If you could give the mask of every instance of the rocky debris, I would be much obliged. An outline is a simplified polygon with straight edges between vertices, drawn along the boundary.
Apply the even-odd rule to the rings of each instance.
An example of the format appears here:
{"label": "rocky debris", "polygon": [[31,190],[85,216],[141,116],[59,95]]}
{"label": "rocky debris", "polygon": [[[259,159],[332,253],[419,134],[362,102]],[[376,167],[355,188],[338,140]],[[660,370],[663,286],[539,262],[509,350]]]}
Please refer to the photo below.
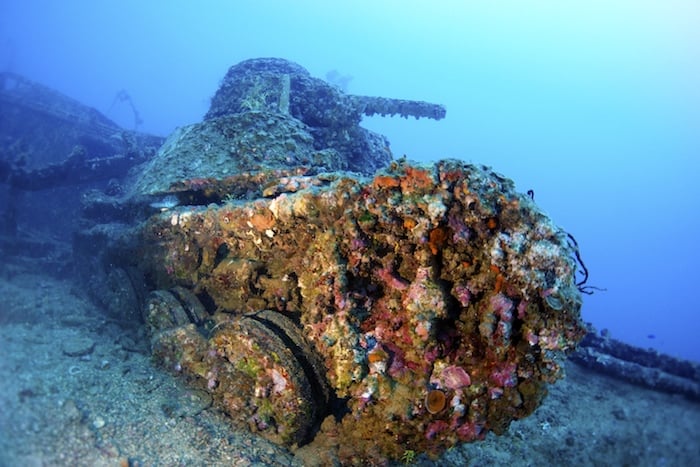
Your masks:
{"label": "rocky debris", "polygon": [[61,349],[64,355],[72,357],[82,357],[90,354],[94,351],[95,345],[95,341],[87,337],[76,336],[76,337],[66,340],[61,343]]}

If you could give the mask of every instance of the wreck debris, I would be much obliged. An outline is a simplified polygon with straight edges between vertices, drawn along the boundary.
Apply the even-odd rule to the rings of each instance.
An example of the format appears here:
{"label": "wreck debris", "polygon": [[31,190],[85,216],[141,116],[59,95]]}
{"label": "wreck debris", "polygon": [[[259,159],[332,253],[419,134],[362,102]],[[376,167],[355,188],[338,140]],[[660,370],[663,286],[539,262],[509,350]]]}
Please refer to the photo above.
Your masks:
{"label": "wreck debris", "polygon": [[15,73],[1,72],[0,77],[0,138],[3,142],[4,161],[0,161],[0,183],[6,183],[16,189],[34,191],[113,178],[123,178],[129,169],[153,154],[163,141],[160,137],[123,129],[93,108],[84,105],[60,93]]}
{"label": "wreck debris", "polygon": [[599,335],[591,327],[575,352],[571,354],[570,359],[578,364],[593,370],[645,387],[673,394],[680,394],[691,400],[700,401],[700,364],[662,354],[653,349],[642,349],[609,337],[606,331]]}
{"label": "wreck debris", "polygon": [[15,189],[27,191],[38,191],[61,186],[72,186],[90,182],[109,180],[123,177],[133,166],[142,161],[130,156],[118,155],[103,157],[87,158],[84,148],[77,145],[64,161],[48,165],[41,168],[29,171],[19,168],[12,168],[7,172],[7,176],[3,178],[0,170],[0,182],[5,182]]}

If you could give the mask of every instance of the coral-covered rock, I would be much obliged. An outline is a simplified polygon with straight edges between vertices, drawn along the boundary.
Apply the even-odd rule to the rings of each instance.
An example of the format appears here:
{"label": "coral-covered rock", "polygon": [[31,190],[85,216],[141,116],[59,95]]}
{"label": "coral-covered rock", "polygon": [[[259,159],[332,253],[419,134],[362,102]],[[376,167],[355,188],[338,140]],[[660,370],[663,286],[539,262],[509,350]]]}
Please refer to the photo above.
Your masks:
{"label": "coral-covered rock", "polygon": [[[234,418],[244,416],[257,432],[290,446],[308,441],[323,418],[329,415],[312,443],[330,448],[346,463],[400,458],[405,451],[438,453],[458,442],[482,439],[489,430],[501,433],[512,420],[526,416],[538,406],[547,384],[561,376],[558,360],[586,334],[579,315],[581,297],[575,283],[575,260],[566,236],[527,197],[516,193],[512,182],[485,167],[444,160],[428,168],[395,161],[387,171],[369,180],[342,174],[306,179],[302,185],[279,180],[267,198],[202,207],[182,206],[152,216],[142,230],[145,248],[141,267],[159,290],[177,286],[193,291],[211,315],[194,332],[191,323],[167,329],[151,326],[157,357],[171,367],[175,367],[212,392],[221,407]],[[299,419],[288,420],[286,410],[311,410],[312,388],[298,390],[304,384],[328,388],[330,403]],[[304,343],[294,344],[308,360],[301,380],[290,379],[287,364],[301,372],[300,355],[280,357],[279,342],[290,344],[298,331]],[[262,331],[245,316],[262,310],[283,316],[290,329],[270,324]],[[237,368],[248,378],[241,386],[211,374],[224,363],[229,375]],[[180,323],[170,315],[148,318],[149,323]],[[251,352],[256,354],[255,371],[239,360]],[[287,397],[291,387],[300,400]],[[236,332],[248,337],[236,343]]]}

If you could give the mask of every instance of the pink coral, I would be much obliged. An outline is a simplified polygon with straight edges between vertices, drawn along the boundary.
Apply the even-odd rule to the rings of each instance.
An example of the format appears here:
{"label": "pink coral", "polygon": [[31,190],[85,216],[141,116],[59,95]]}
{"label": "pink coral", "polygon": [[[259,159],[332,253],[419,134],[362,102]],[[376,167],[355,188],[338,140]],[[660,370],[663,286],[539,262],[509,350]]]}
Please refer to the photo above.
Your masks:
{"label": "pink coral", "polygon": [[376,273],[377,277],[389,287],[389,288],[399,290],[404,290],[408,288],[408,284],[405,280],[401,278],[396,276],[393,271],[390,267],[385,267],[377,270]]}
{"label": "pink coral", "polygon": [[456,432],[460,440],[465,441],[471,441],[484,438],[483,426],[477,424],[473,422],[468,422],[459,427]]}
{"label": "pink coral", "polygon": [[521,320],[525,318],[525,314],[527,305],[527,301],[522,300],[518,305],[517,308],[517,317]]}
{"label": "pink coral", "polygon": [[443,420],[437,420],[430,423],[427,428],[425,433],[426,439],[430,440],[434,439],[437,435],[449,428],[448,423]]}
{"label": "pink coral", "polygon": [[460,303],[463,307],[467,307],[469,305],[471,297],[471,293],[466,285],[456,285],[453,292],[454,296],[458,299]]}
{"label": "pink coral", "polygon": [[443,369],[441,376],[442,379],[446,388],[454,390],[471,385],[471,379],[469,375],[462,367],[452,365]]}
{"label": "pink coral", "polygon": [[499,293],[491,297],[490,302],[490,306],[494,313],[502,320],[508,322],[512,320],[512,314],[513,302],[503,294]]}
{"label": "pink coral", "polygon": [[490,376],[491,381],[497,386],[502,387],[513,387],[517,384],[516,364],[511,362],[504,362],[496,367],[492,372]]}

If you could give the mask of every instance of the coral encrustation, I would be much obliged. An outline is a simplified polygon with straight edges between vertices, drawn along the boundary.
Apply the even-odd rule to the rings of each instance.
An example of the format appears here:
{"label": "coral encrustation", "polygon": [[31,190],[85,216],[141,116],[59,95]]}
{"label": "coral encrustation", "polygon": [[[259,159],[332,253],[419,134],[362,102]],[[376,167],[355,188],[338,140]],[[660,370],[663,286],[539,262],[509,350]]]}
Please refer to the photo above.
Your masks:
{"label": "coral encrustation", "polygon": [[575,261],[565,233],[537,208],[531,199],[515,192],[513,182],[485,167],[448,160],[426,167],[395,161],[387,171],[368,180],[340,174],[303,190],[243,204],[226,204],[204,208],[180,207],[152,217],[143,233],[150,241],[144,264],[160,288],[181,285],[206,298],[210,311],[237,314],[270,309],[294,318],[324,363],[327,381],[338,399],[346,401],[348,411],[341,420],[327,419],[317,440],[344,440],[335,446],[342,459],[398,459],[407,450],[438,453],[460,441],[481,440],[490,429],[501,434],[512,420],[526,416],[539,405],[546,385],[561,376],[558,361],[585,333],[580,317],[581,297],[575,283]]}

